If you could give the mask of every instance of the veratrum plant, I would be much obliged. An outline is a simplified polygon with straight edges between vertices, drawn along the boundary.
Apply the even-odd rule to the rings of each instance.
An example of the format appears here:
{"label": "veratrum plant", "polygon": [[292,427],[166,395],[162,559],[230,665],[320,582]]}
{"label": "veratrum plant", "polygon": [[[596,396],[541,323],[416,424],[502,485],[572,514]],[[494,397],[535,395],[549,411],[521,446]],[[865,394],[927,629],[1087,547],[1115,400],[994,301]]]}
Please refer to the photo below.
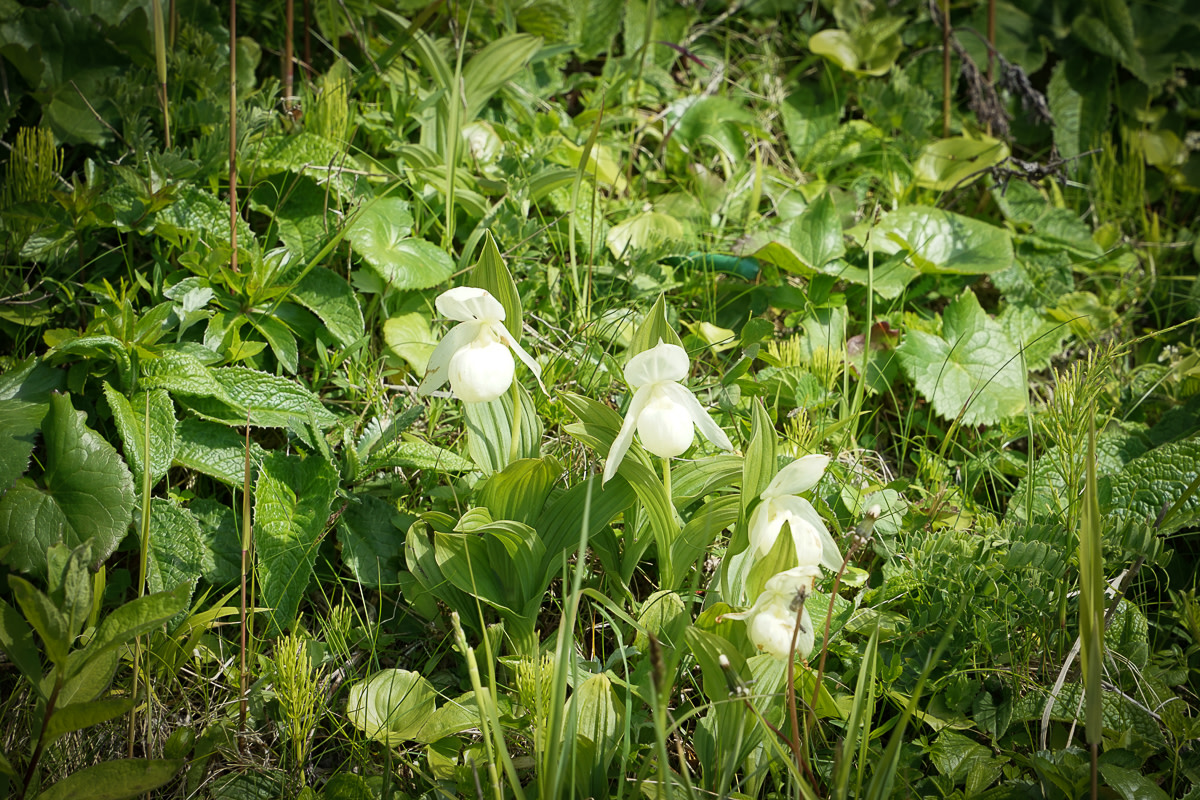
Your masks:
{"label": "veratrum plant", "polygon": [[[47,748],[66,734],[103,723],[129,712],[138,702],[132,697],[103,697],[119,664],[120,648],[146,632],[159,627],[187,608],[191,585],[185,584],[172,591],[147,595],[119,607],[93,627],[85,627],[100,599],[94,596],[93,579],[86,566],[93,560],[91,543],[87,542],[72,550],[60,544],[50,548],[47,554],[47,586],[44,592],[19,575],[8,576],[9,587],[18,605],[14,607],[0,599],[0,648],[28,683],[34,704],[30,719],[29,754],[0,753],[0,794],[17,798],[127,798],[151,791],[171,780],[184,765],[185,759],[124,759],[102,762],[73,773],[47,789],[42,786],[41,762]],[[35,643],[34,632],[41,639],[41,652]]]}

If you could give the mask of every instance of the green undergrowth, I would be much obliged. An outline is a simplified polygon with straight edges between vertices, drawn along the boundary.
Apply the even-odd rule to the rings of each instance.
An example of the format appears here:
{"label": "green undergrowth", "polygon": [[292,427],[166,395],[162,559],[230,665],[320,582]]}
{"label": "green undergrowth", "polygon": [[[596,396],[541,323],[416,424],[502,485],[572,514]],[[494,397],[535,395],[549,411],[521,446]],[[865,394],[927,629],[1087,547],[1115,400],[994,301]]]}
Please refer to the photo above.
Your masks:
{"label": "green undergrowth", "polygon": [[[0,253],[0,794],[23,798],[203,798],[1200,797],[1200,609],[1195,572],[1200,504],[1200,291],[1197,12],[1184,0],[995,4],[994,48],[985,3],[929,3],[482,0],[448,3],[238,4],[235,34],[225,7],[200,1],[0,6]],[[461,401],[485,378],[499,383],[481,402]]]}

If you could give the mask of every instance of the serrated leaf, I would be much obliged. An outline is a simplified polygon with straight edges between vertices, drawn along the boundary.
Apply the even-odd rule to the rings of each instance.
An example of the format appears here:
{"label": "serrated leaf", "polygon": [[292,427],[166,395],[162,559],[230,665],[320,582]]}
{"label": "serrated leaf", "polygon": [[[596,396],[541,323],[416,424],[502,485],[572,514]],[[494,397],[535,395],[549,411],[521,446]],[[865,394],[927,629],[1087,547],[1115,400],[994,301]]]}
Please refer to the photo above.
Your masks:
{"label": "serrated leaf", "polygon": [[353,174],[360,169],[358,162],[341,148],[321,136],[303,131],[294,134],[265,136],[258,142],[254,160],[255,176],[267,176],[281,171],[312,177],[321,186],[328,184],[341,194],[349,196],[369,195],[369,190],[359,190],[360,176]]}
{"label": "serrated leaf", "polygon": [[293,419],[307,420],[311,417],[318,427],[324,429],[336,424],[337,417],[323,405],[318,397],[294,381],[244,367],[231,366],[212,369],[210,374],[219,388],[217,393],[208,397],[188,396],[181,398],[180,402],[201,417],[233,426],[246,426],[248,418],[253,427],[281,428],[291,427]]}
{"label": "serrated leaf", "polygon": [[31,402],[15,399],[2,399],[0,403],[0,493],[8,489],[28,468],[42,422],[49,409],[49,402]]}
{"label": "serrated leaf", "polygon": [[61,541],[72,549],[90,539],[95,559],[102,561],[112,554],[127,531],[135,502],[132,476],[116,451],[110,444],[84,424],[85,414],[76,412],[68,395],[53,395],[43,426],[43,474],[39,483],[26,479],[19,480],[0,500],[0,545],[13,544],[6,560],[16,569],[40,575],[45,573],[47,548]]}
{"label": "serrated leaf", "polygon": [[1010,234],[1001,228],[951,212],[925,206],[903,206],[887,214],[871,232],[870,247],[876,251],[891,254],[907,251],[915,267],[923,272],[959,274],[984,274],[1008,268],[1013,262],[1013,248]]}
{"label": "serrated leaf", "polygon": [[100,763],[73,773],[39,794],[36,800],[125,800],[151,791],[169,782],[185,765],[186,759],[162,760],[138,759],[119,759]]}
{"label": "serrated leaf", "polygon": [[448,472],[466,472],[476,469],[475,464],[451,451],[423,441],[412,439],[405,439],[386,446],[373,453],[362,469],[370,472],[399,467],[406,469],[424,469]]}
{"label": "serrated leaf", "polygon": [[338,540],[342,547],[342,559],[357,581],[365,587],[376,588],[396,585],[400,571],[404,566],[404,531],[416,519],[410,516],[402,517],[399,528],[394,521],[397,512],[387,503],[371,495],[361,495],[354,498],[338,520]]}
{"label": "serrated leaf", "polygon": [[299,604],[311,578],[319,539],[324,529],[338,480],[337,473],[330,464],[317,457],[300,458],[272,452],[263,462],[255,486],[254,527],[263,604],[270,608],[269,617],[270,629],[276,632],[291,625],[295,618]]}
{"label": "serrated leaf", "polygon": [[[230,215],[228,202],[217,197],[191,183],[181,183],[176,186],[177,194],[174,201],[154,215],[154,232],[176,242],[199,239],[212,244],[230,242]],[[255,236],[249,224],[239,217],[237,223],[239,246],[254,242]]]}
{"label": "serrated leaf", "polygon": [[201,533],[199,524],[191,512],[170,500],[153,497],[151,504],[151,525],[147,571],[148,588],[153,592],[163,591],[187,584],[194,586],[201,570]]}
{"label": "serrated leaf", "polygon": [[141,363],[142,382],[143,388],[161,388],[177,395],[211,396],[226,399],[223,388],[217,381],[209,367],[193,355],[179,350],[168,350],[161,353],[157,359],[143,359]]}
{"label": "serrated leaf", "polygon": [[919,391],[942,417],[952,420],[960,416],[964,425],[990,424],[1023,411],[1027,402],[1027,386],[1017,347],[1006,336],[998,324],[983,311],[973,293],[968,290],[946,308],[943,315],[943,333],[940,337],[918,330],[909,330],[897,351],[902,366]]}
{"label": "serrated leaf", "polygon": [[[244,482],[245,452],[245,438],[235,430],[219,424],[188,417],[180,422],[177,449],[174,460],[175,464],[210,476],[232,486],[240,488]],[[252,471],[262,460],[267,452],[256,442],[250,441]]]}
{"label": "serrated leaf", "polygon": [[200,575],[209,583],[215,586],[233,584],[239,579],[241,572],[241,535],[234,510],[211,498],[198,498],[191,503],[188,509],[196,519],[200,532]]}
{"label": "serrated leaf", "polygon": [[312,311],[324,324],[326,329],[340,345],[349,347],[365,335],[365,322],[356,295],[348,282],[330,270],[320,267],[311,269],[290,294],[290,298]]}
{"label": "serrated leaf", "polygon": [[[1107,510],[1109,514],[1138,522],[1155,521],[1165,508],[1175,505],[1200,472],[1200,437],[1194,437],[1164,444],[1128,462],[1121,471],[1111,477],[1109,500]],[[1169,534],[1186,527],[1194,526],[1200,519],[1200,492],[1193,492],[1190,498],[1172,512],[1170,518],[1165,520],[1161,533]]]}
{"label": "serrated leaf", "polygon": [[295,336],[285,324],[275,317],[267,314],[255,313],[249,313],[244,316],[251,325],[266,341],[279,364],[287,372],[294,375],[298,368],[299,354]]}
{"label": "serrated leaf", "polygon": [[170,467],[178,445],[177,436],[177,424],[174,414],[174,406],[166,390],[159,389],[136,393],[130,401],[105,381],[104,392],[136,483],[141,486],[141,478],[146,460],[146,414],[149,413],[149,450],[151,483],[155,484],[164,477]]}
{"label": "serrated leaf", "polygon": [[414,740],[435,710],[436,696],[431,684],[418,673],[400,669],[386,669],[352,685],[348,692],[346,714],[351,723],[366,736],[390,746]]}

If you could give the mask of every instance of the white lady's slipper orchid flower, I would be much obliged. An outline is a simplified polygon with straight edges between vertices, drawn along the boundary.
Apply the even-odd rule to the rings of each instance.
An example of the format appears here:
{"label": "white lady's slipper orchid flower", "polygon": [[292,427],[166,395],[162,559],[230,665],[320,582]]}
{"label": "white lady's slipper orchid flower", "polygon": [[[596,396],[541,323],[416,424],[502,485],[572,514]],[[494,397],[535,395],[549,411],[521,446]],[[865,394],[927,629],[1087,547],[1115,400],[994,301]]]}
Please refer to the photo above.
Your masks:
{"label": "white lady's slipper orchid flower", "polygon": [[497,398],[511,387],[514,375],[513,352],[529,367],[541,385],[540,366],[520,345],[503,324],[506,317],[504,306],[485,289],[470,287],[455,287],[436,297],[435,306],[440,314],[461,323],[450,330],[437,346],[430,357],[425,377],[418,388],[418,393],[424,395],[435,391],[448,380],[454,395],[465,403],[487,402]]}
{"label": "white lady's slipper orchid flower", "polygon": [[808,455],[797,460],[780,470],[760,496],[762,501],[752,512],[749,523],[749,547],[750,559],[767,555],[774,546],[786,521],[795,547],[799,566],[822,565],[835,572],[842,566],[842,556],[821,518],[809,501],[795,495],[813,487],[818,483],[829,461],[825,455]]}
{"label": "white lady's slipper orchid flower", "polygon": [[748,637],[758,650],[780,659],[788,659],[797,620],[797,612],[800,612],[800,629],[796,637],[796,652],[806,659],[812,651],[815,643],[814,627],[807,610],[801,610],[805,600],[813,591],[818,568],[814,565],[796,567],[780,573],[769,579],[750,610],[744,612],[724,614],[723,619],[746,619]]}
{"label": "white lady's slipper orchid flower", "polygon": [[680,383],[686,378],[689,368],[688,358],[682,347],[659,340],[658,345],[634,356],[624,370],[626,381],[635,391],[621,428],[612,445],[605,463],[603,482],[607,482],[616,472],[631,443],[635,429],[645,449],[663,458],[675,457],[687,450],[694,440],[694,427],[698,428],[704,437],[721,449],[733,450],[732,443],[691,392]]}

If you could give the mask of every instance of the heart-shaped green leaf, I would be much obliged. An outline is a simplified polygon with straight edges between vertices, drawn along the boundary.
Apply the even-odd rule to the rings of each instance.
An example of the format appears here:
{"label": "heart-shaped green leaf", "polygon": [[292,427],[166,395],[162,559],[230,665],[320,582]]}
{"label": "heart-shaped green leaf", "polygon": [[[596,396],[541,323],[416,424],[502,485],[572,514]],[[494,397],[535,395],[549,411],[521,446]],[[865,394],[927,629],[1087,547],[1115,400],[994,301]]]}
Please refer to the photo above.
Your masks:
{"label": "heart-shaped green leaf", "polygon": [[127,531],[134,504],[133,480],[129,470],[111,445],[84,424],[85,415],[75,410],[68,395],[51,396],[50,407],[43,426],[43,474],[39,480],[21,479],[0,500],[0,546],[13,545],[7,561],[21,571],[44,574],[46,567],[46,551],[53,544],[62,542],[72,549],[91,538],[94,558],[102,561],[112,554]]}

